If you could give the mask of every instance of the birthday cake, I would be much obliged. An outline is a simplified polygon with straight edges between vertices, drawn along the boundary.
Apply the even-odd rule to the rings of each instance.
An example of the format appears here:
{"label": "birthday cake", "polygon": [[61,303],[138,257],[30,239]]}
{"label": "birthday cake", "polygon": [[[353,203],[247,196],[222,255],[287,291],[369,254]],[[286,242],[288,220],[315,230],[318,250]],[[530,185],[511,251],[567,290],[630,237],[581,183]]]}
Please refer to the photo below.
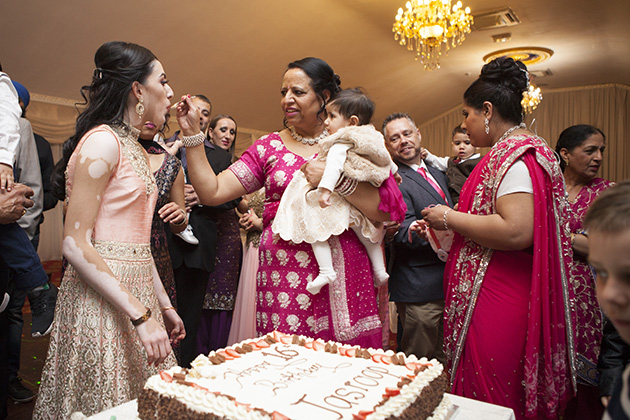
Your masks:
{"label": "birthday cake", "polygon": [[280,333],[276,331],[258,339],[247,340],[230,347],[196,357],[190,369],[175,367],[149,378],[138,401],[138,413],[141,420],[174,419],[248,419],[257,420],[308,419],[329,420],[444,419],[451,403],[443,396],[448,386],[447,372],[439,362],[388,351],[367,349]]}

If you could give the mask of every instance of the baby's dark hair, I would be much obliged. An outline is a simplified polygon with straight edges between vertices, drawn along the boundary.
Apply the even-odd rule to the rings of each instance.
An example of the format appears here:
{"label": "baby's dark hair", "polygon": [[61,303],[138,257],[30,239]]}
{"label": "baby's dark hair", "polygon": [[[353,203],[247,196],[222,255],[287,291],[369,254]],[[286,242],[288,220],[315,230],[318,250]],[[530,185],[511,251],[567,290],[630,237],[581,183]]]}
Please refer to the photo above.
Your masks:
{"label": "baby's dark hair", "polygon": [[452,131],[452,138],[457,134],[461,133],[462,134],[467,134],[466,130],[464,129],[459,125],[457,125]]}
{"label": "baby's dark hair", "polygon": [[330,100],[329,105],[336,107],[342,116],[347,119],[354,115],[358,117],[359,121],[359,125],[365,125],[370,123],[375,109],[375,104],[366,94],[361,88],[343,89],[339,92]]}

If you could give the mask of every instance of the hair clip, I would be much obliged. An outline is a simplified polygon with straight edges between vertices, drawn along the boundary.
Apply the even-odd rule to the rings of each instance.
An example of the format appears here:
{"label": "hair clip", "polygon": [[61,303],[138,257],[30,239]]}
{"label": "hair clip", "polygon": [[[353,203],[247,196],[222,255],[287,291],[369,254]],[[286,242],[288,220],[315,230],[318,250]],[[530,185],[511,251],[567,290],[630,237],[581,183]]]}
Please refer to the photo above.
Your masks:
{"label": "hair clip", "polygon": [[527,81],[527,88],[529,88],[530,84],[530,78],[529,71],[526,69],[519,67],[518,66],[519,70],[520,70],[525,73]]}
{"label": "hair clip", "polygon": [[94,71],[94,78],[100,80],[104,79],[103,78],[103,70],[99,68],[96,68]]}

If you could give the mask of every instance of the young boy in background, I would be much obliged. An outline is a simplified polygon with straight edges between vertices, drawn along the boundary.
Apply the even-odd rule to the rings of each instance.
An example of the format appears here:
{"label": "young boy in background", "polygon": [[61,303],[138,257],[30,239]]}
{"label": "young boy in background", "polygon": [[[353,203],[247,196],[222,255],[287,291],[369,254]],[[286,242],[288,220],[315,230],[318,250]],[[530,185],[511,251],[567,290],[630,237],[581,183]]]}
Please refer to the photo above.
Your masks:
{"label": "young boy in background", "polygon": [[[589,262],[596,272],[596,280],[597,296],[600,306],[617,330],[623,340],[630,345],[630,181],[624,181],[604,192],[591,205],[584,219],[584,226],[588,230],[589,252]],[[621,381],[617,385],[608,404],[604,419],[630,419],[630,367],[624,370]]]}
{"label": "young boy in background", "polygon": [[426,149],[422,148],[423,156],[425,163],[441,171],[446,173],[448,180],[448,188],[455,205],[458,201],[460,192],[466,180],[474,168],[481,159],[481,157],[477,150],[471,143],[466,131],[459,126],[457,126],[453,129],[452,136],[453,157],[438,157],[432,154]]}

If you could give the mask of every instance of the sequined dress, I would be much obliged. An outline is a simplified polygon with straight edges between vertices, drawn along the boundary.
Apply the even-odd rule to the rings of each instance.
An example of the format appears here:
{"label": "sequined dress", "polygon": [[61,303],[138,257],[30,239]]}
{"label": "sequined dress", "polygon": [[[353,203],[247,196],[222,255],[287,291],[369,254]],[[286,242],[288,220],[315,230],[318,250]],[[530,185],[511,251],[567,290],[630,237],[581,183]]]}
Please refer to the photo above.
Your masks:
{"label": "sequined dress", "polygon": [[[79,411],[89,416],[138,397],[148,377],[177,363],[172,353],[159,367],[148,365],[145,351],[129,318],[117,309],[79,277],[73,266],[69,264],[62,281],[55,310],[54,326],[50,336],[50,343],[33,419],[68,419],[73,412]],[[151,222],[157,196],[156,185],[141,147],[134,138],[103,124],[90,131],[82,138],[68,163],[67,172],[66,197],[72,200],[71,195],[77,154],[88,136],[99,131],[105,131],[115,136],[119,143],[119,161],[105,189],[94,227],[92,241],[96,249],[115,275],[141,303],[151,309],[154,317],[163,323],[153,285],[150,243]]]}
{"label": "sequined dress", "polygon": [[266,195],[259,259],[260,264],[257,280],[257,333],[261,335],[275,329],[288,333],[293,333],[376,348],[382,347],[381,328],[370,263],[364,248],[354,232],[350,230],[329,239],[335,271],[342,274],[330,285],[326,285],[315,297],[306,291],[306,284],[317,276],[318,268],[310,244],[286,242],[272,234],[271,227],[282,195],[293,175],[306,162],[304,158],[289,151],[284,145],[278,133],[272,133],[257,140],[230,169],[248,192],[253,192],[264,186]]}
{"label": "sequined dress", "polygon": [[[596,299],[595,286],[595,278],[586,258],[579,254],[573,253],[574,263],[571,270],[570,281],[574,291],[574,296],[571,305],[577,317],[576,328],[576,342],[577,372],[580,382],[596,387],[598,382],[597,364],[602,336],[603,322],[602,313]],[[588,208],[601,192],[615,184],[601,178],[595,178],[581,189],[574,202],[570,202],[569,228],[572,233],[577,233],[583,229],[582,222]]]}
{"label": "sequined dress", "polygon": [[170,190],[178,174],[181,167],[181,163],[178,158],[170,155],[158,144],[151,140],[139,140],[140,143],[149,154],[160,154],[165,157],[160,168],[153,173],[157,185],[158,195],[152,222],[151,235],[151,249],[154,260],[159,276],[173,306],[177,307],[175,283],[171,259],[168,251],[168,247],[165,230],[165,224],[159,215],[157,211],[170,201]]}

